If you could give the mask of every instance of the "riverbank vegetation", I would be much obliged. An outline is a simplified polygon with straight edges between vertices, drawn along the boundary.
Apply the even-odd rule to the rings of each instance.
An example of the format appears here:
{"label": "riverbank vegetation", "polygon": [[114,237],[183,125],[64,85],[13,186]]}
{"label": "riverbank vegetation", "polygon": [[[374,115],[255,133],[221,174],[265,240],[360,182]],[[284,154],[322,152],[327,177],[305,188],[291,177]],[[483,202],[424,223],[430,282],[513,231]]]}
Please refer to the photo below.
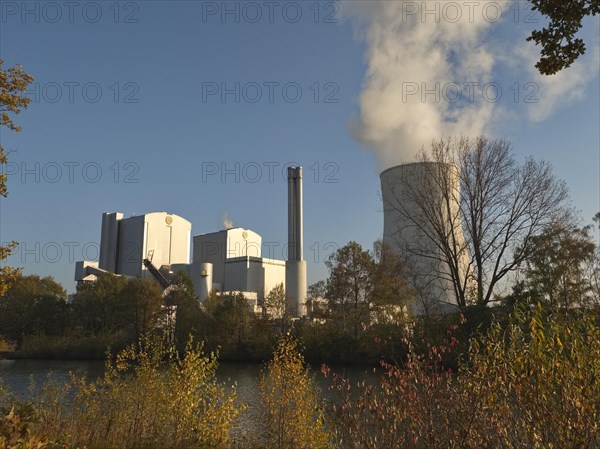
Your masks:
{"label": "riverbank vegetation", "polygon": [[379,448],[472,448],[508,449],[527,448],[594,448],[600,444],[600,334],[595,316],[581,312],[567,314],[540,308],[533,312],[528,309],[514,311],[506,326],[494,321],[486,335],[471,339],[466,357],[461,360],[458,375],[443,364],[444,355],[456,347],[457,342],[450,332],[446,343],[436,346],[429,346],[426,354],[411,350],[404,364],[384,364],[385,372],[378,386],[363,385],[355,386],[334,375],[334,382],[342,400],[333,408],[340,449]]}
{"label": "riverbank vegetation", "polygon": [[[274,318],[254,313],[242,295],[219,297],[213,294],[201,305],[195,295],[182,289],[168,299],[170,305],[177,305],[175,319],[171,307],[162,307],[166,303],[152,281],[126,280],[110,275],[99,277],[98,282],[80,287],[71,304],[66,304],[62,288],[51,279],[34,276],[18,276],[14,286],[0,301],[0,334],[4,335],[4,356],[8,358],[51,359],[104,359],[108,349],[114,353],[139,340],[140,336],[152,329],[177,345],[180,352],[184,349],[188,336],[203,342],[207,351],[218,352],[221,361],[250,361],[263,362],[269,360],[280,337],[291,331],[303,345],[305,358],[313,363],[376,365],[382,360],[393,360],[403,356],[407,350],[402,338],[405,327],[411,322],[434,342],[445,335],[440,329],[459,320],[462,313],[412,318],[400,314],[392,319],[383,319],[369,313],[373,311],[363,300],[356,305],[332,303],[331,307],[320,309],[315,319],[291,320],[286,315]],[[470,333],[481,327],[489,326],[491,315],[506,316],[510,309],[504,306],[492,309],[477,307],[466,308],[463,313],[468,322],[461,330]],[[52,286],[51,291],[45,291],[42,286]],[[143,294],[145,301],[138,300]]]}
{"label": "riverbank vegetation", "polygon": [[[541,306],[516,308],[505,324],[493,320],[487,332],[472,338],[456,372],[444,364],[445,357],[460,346],[456,336],[461,324],[448,326],[444,340],[438,346],[427,343],[408,326],[403,337],[408,349],[406,359],[384,363],[380,383],[354,385],[325,366],[322,373],[330,378],[335,399],[325,403],[307,369],[298,340],[288,334],[280,339],[260,378],[261,407],[255,433],[240,442],[231,437],[236,418],[246,411],[236,398],[235,387],[222,385],[215,381],[216,357],[191,341],[181,355],[174,347],[146,336],[107,361],[105,376],[95,382],[73,375],[67,385],[47,384],[41,394],[27,403],[18,403],[1,389],[0,448],[22,449],[93,448],[209,448],[304,449],[327,448],[356,449],[379,448],[475,449],[560,448],[569,449],[598,447],[600,440],[600,330],[597,317],[586,311],[566,312]],[[427,351],[417,349],[425,343]]]}
{"label": "riverbank vegetation", "polygon": [[[316,448],[464,449],[487,448],[580,449],[600,446],[600,326],[597,252],[586,229],[551,228],[534,239],[540,251],[532,251],[510,293],[487,305],[467,305],[454,313],[411,316],[404,312],[412,294],[381,245],[368,252],[352,241],[329,258],[330,278],[311,287],[311,319],[292,320],[284,314],[276,318],[254,313],[242,295],[222,297],[213,294],[200,304],[188,277],[178,274],[178,289],[165,299],[152,281],[128,280],[109,275],[100,277],[96,283],[80,285],[71,303],[66,303],[64,289],[50,278],[19,275],[0,301],[0,329],[7,348],[18,347],[16,354],[29,357],[105,357],[106,376],[94,382],[74,375],[65,386],[47,382],[41,394],[24,403],[0,389],[0,449],[115,448],[311,449]],[[215,382],[218,359],[268,361],[260,380],[261,409],[252,415],[257,430],[241,437],[234,432],[246,410],[236,395],[235,386]],[[339,362],[380,365],[381,380],[370,384],[353,384],[324,365],[335,399],[325,402],[309,373],[305,359],[317,366]]]}
{"label": "riverbank vegetation", "polygon": [[166,448],[227,447],[232,424],[244,407],[235,404],[236,394],[235,387],[225,387],[214,380],[217,364],[216,355],[205,353],[201,344],[189,341],[182,356],[173,347],[154,337],[143,336],[137,345],[130,345],[115,356],[107,358],[104,376],[95,382],[72,374],[69,382],[62,384],[51,381],[44,385],[40,394],[35,396],[30,403],[16,405],[3,398],[3,423],[0,429],[0,448],[56,448],[75,447],[91,449],[112,448]]}
{"label": "riverbank vegetation", "polygon": [[260,395],[262,404],[264,408],[263,412],[264,444],[269,448],[300,448],[325,449],[331,446],[333,440],[331,430],[327,426],[325,415],[324,405],[320,398],[320,392],[309,372],[301,354],[296,339],[288,335],[281,338],[275,350],[273,357],[260,379]]}

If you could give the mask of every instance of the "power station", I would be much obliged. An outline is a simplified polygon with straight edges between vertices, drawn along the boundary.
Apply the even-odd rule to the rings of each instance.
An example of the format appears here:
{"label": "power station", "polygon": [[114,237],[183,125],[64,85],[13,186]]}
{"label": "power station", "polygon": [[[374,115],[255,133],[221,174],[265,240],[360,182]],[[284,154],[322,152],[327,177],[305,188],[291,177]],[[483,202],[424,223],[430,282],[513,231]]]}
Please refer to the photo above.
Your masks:
{"label": "power station", "polygon": [[[242,293],[257,313],[261,311],[266,296],[277,284],[283,284],[286,292],[287,312],[293,317],[303,317],[306,313],[307,271],[306,262],[303,257],[302,214],[302,167],[288,167],[288,261],[262,258],[262,237],[252,230],[236,227],[208,233],[191,236],[191,223],[178,215],[161,212],[157,212],[125,218],[121,212],[103,213],[99,262],[81,261],[76,263],[74,279],[78,282],[94,282],[97,276],[106,273],[143,279],[155,278],[167,293],[171,287],[171,279],[176,272],[182,271],[190,276],[201,301],[205,300],[212,291],[219,293]],[[191,246],[193,240],[193,252]]]}
{"label": "power station", "polygon": [[[242,292],[257,313],[261,311],[268,293],[279,284],[283,284],[286,297],[286,311],[290,316],[301,317],[306,315],[307,282],[307,265],[303,255],[303,204],[301,167],[287,167],[288,215],[287,261],[262,258],[262,236],[251,230],[238,227],[192,236],[190,222],[179,216],[165,212],[157,212],[126,218],[119,212],[103,214],[102,219],[100,254],[98,262],[82,261],[76,263],[75,280],[79,282],[93,282],[100,273],[108,273],[144,279],[155,278],[168,293],[173,273],[182,271],[190,275],[201,302],[213,291],[219,294]],[[428,161],[398,165],[385,170],[380,175],[384,213],[383,241],[399,256],[405,268],[404,277],[416,293],[416,300],[410,307],[411,314],[438,313],[453,310],[457,303],[452,282],[447,274],[449,269],[431,235],[429,214],[437,216],[454,226],[452,234],[457,245],[464,245],[459,209],[460,193],[460,180],[458,167]],[[427,201],[427,209],[416,203],[420,199]],[[458,264],[467,267],[468,255]],[[444,178],[444,184],[435,182]]]}

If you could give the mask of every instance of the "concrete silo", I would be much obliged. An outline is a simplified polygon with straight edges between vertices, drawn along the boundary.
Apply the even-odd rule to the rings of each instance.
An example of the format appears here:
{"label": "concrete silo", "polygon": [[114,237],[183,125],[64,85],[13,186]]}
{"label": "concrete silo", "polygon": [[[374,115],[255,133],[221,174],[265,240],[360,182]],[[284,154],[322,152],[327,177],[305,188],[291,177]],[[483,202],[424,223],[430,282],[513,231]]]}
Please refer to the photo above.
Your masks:
{"label": "concrete silo", "polygon": [[460,218],[460,180],[458,167],[452,165],[432,162],[421,162],[398,165],[383,171],[380,176],[381,182],[384,217],[383,243],[392,248],[400,258],[405,270],[404,276],[409,284],[416,292],[416,300],[411,309],[414,314],[449,311],[457,303],[456,296],[451,278],[451,268],[444,260],[442,246],[440,240],[447,237],[455,247],[460,248],[460,270],[466,267],[466,251]]}

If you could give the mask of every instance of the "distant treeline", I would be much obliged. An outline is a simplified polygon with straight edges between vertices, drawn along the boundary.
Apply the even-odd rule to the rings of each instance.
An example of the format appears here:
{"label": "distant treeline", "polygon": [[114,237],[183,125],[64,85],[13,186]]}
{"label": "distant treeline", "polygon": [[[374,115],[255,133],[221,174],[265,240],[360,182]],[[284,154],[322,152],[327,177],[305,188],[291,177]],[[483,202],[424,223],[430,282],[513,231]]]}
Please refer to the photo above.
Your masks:
{"label": "distant treeline", "polygon": [[500,316],[506,315],[505,309],[473,308],[451,315],[413,320],[397,318],[385,320],[375,318],[366,323],[361,310],[344,312],[344,318],[331,311],[320,309],[316,318],[293,320],[284,313],[278,319],[255,313],[241,295],[223,297],[212,294],[202,304],[195,294],[189,278],[181,272],[177,277],[179,288],[164,298],[162,290],[153,280],[128,279],[111,275],[100,276],[96,282],[79,286],[72,302],[67,304],[65,290],[50,277],[19,276],[12,287],[0,300],[0,349],[12,357],[69,359],[74,358],[104,359],[108,351],[115,353],[149,333],[162,335],[183,350],[190,335],[197,341],[203,341],[207,351],[218,351],[221,360],[264,361],[269,359],[280,336],[292,332],[303,345],[305,357],[314,362],[363,364],[377,364],[381,359],[394,360],[405,357],[407,349],[404,333],[407,325],[413,323],[433,341],[445,338],[445,333],[440,330],[466,316],[467,322],[464,332],[488,326],[493,313]]}

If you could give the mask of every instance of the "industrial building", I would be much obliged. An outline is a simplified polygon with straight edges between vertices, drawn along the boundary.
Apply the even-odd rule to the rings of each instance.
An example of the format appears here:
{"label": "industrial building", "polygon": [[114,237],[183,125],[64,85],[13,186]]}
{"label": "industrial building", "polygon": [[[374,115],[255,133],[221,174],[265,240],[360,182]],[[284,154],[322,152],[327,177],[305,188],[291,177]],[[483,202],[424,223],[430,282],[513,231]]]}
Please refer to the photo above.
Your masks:
{"label": "industrial building", "polygon": [[193,252],[190,245],[191,223],[179,216],[161,211],[123,219],[123,213],[103,213],[99,263],[84,261],[76,263],[75,281],[93,281],[98,274],[105,272],[143,279],[156,279],[167,288],[172,274],[182,271],[190,276],[200,300],[206,299],[211,291],[222,292],[241,292],[257,308],[271,289],[278,284],[286,282],[286,261],[261,258],[261,236],[255,232],[242,228],[232,228],[210,233],[193,236]]}
{"label": "industrial building", "polygon": [[157,212],[125,218],[121,212],[103,213],[99,262],[81,261],[76,263],[75,278],[77,282],[93,282],[98,274],[107,273],[143,279],[155,278],[167,293],[170,289],[172,274],[182,270],[190,276],[201,302],[212,292],[241,292],[248,299],[255,311],[259,312],[266,296],[276,285],[283,284],[288,298],[287,310],[293,316],[300,317],[306,314],[305,304],[307,288],[306,263],[303,259],[302,220],[302,167],[289,167],[288,172],[288,261],[262,258],[262,237],[254,231],[238,227],[193,236],[193,250],[191,249],[191,223],[178,215],[161,212]]}
{"label": "industrial building", "polygon": [[[144,279],[155,278],[167,294],[172,286],[171,280],[174,273],[182,271],[190,275],[201,302],[213,291],[221,294],[242,293],[257,313],[262,312],[266,296],[278,284],[284,285],[287,304],[286,309],[290,316],[301,317],[306,315],[307,283],[307,264],[303,256],[303,208],[301,167],[288,167],[287,175],[288,193],[288,261],[262,258],[262,237],[252,230],[238,227],[191,236],[191,222],[179,216],[162,211],[124,218],[122,212],[103,213],[99,262],[82,261],[76,263],[75,280],[79,282],[93,282],[100,273],[107,273]],[[460,180],[458,168],[449,164],[420,162],[399,165],[384,170],[380,175],[384,213],[383,243],[391,247],[403,262],[405,278],[416,293],[416,300],[409,308],[410,314],[442,313],[454,310],[457,303],[453,286],[448,274],[449,268],[445,263],[438,247],[428,235],[426,212],[441,217],[443,222],[452,223],[452,237],[458,246],[464,245],[459,209],[460,193]],[[428,212],[417,204],[420,190],[427,192]],[[459,267],[469,265],[468,255],[464,254],[464,260],[459,261]],[[444,178],[444,186],[435,183]]]}
{"label": "industrial building", "polygon": [[150,275],[142,263],[148,254],[152,254],[152,262],[157,266],[189,263],[191,232],[191,223],[181,217],[163,212],[156,212],[124,219],[122,213],[103,213],[102,222],[99,268],[131,277],[146,278]]}
{"label": "industrial building", "polygon": [[145,258],[150,258],[155,266],[169,266],[175,264],[189,264],[191,232],[191,223],[181,217],[163,212],[158,212],[124,218],[122,213],[103,213],[102,220],[99,262],[83,261],[76,264],[75,280],[79,282],[95,280],[95,275],[104,272],[108,272],[125,276],[146,279],[153,276],[143,262]]}

